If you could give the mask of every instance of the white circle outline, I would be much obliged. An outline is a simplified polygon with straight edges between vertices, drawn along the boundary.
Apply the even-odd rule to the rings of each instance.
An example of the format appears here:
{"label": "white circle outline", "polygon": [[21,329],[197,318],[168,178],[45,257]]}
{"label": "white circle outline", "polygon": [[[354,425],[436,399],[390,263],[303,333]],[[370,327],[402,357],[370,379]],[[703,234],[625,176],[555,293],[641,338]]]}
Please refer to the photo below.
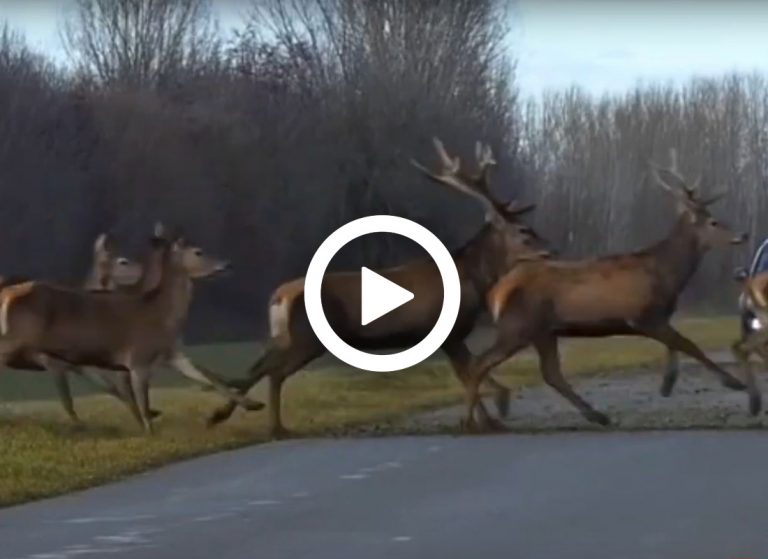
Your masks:
{"label": "white circle outline", "polygon": [[[315,334],[328,351],[343,362],[360,369],[376,372],[392,372],[411,367],[425,360],[439,349],[454,327],[460,307],[461,293],[460,279],[452,256],[439,239],[426,228],[410,220],[392,215],[375,215],[357,219],[342,226],[325,239],[315,253],[308,267],[305,278],[304,291],[305,308],[309,322]],[[391,233],[403,236],[420,245],[436,263],[443,283],[443,305],[435,325],[426,337],[413,347],[394,354],[373,354],[358,350],[341,339],[331,327],[323,311],[321,296],[322,280],[330,261],[341,248],[358,237],[373,233]]]}

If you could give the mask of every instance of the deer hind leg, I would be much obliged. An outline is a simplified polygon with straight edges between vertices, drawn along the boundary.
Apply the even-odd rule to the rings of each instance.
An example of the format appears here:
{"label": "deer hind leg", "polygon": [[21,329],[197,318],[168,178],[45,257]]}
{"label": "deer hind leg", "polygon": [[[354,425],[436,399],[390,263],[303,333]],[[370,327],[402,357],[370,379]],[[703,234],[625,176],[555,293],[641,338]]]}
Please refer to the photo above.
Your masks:
{"label": "deer hind leg", "polygon": [[[443,349],[447,356],[457,377],[466,390],[468,383],[468,371],[472,358],[471,354],[464,342],[446,343],[443,347]],[[496,388],[496,398],[495,400],[498,413],[504,418],[508,415],[510,392],[508,388],[494,381],[495,385],[491,382],[493,378],[489,375],[485,381]],[[486,424],[491,428],[500,430],[504,429],[504,425],[490,416],[482,400],[478,400],[477,410],[482,422]]]}
{"label": "deer hind leg", "polygon": [[74,423],[79,424],[80,420],[75,410],[69,380],[67,375],[68,371],[72,369],[70,365],[47,355],[40,354],[36,356],[34,360],[47,371],[53,375],[54,383],[61,403],[67,415]]}
{"label": "deer hind leg", "polygon": [[[126,404],[131,414],[139,424],[143,426],[143,421],[141,413],[134,394],[131,379],[131,373],[126,371],[119,371],[115,387],[118,394],[118,398]],[[149,408],[149,416],[152,421],[162,414]]]}
{"label": "deer hind leg", "polygon": [[576,393],[563,376],[561,368],[557,337],[547,337],[535,343],[535,347],[539,357],[541,371],[545,382],[576,407],[589,422],[595,423],[605,426],[610,425],[610,419],[604,414],[594,409],[589,403]]}
{"label": "deer hind leg", "polygon": [[719,366],[710,359],[704,353],[696,344],[686,337],[681,334],[668,323],[662,324],[645,326],[643,325],[634,325],[638,331],[645,335],[662,343],[670,350],[681,352],[696,360],[717,375],[723,385],[734,390],[746,390],[745,384]]}
{"label": "deer hind leg", "polygon": [[[262,378],[270,373],[273,368],[281,366],[282,361],[286,359],[285,351],[275,346],[269,345],[262,356],[250,367],[248,377],[227,382],[228,387],[243,395],[248,393],[252,387],[256,385]],[[206,423],[210,427],[214,426],[227,420],[234,412],[237,406],[231,399],[230,401],[218,407],[214,411],[208,418]]]}
{"label": "deer hind leg", "polygon": [[673,390],[679,376],[679,359],[678,352],[667,347],[666,352],[666,367],[662,382],[660,389],[660,394],[664,397],[669,397]]}
{"label": "deer hind leg", "polygon": [[227,386],[226,382],[210,371],[204,368],[194,365],[185,354],[178,352],[171,357],[170,362],[171,366],[188,378],[198,383],[210,385],[229,400],[249,411],[256,411],[264,408],[264,404],[254,401],[231,389]]}
{"label": "deer hind leg", "polygon": [[304,367],[324,353],[324,349],[317,347],[308,347],[289,356],[280,368],[273,369],[269,376],[269,428],[270,436],[277,439],[290,436],[290,431],[286,429],[282,421],[281,405],[282,401],[282,386],[287,378]]}
{"label": "deer hind leg", "polygon": [[79,424],[80,420],[75,410],[66,368],[63,370],[53,370],[51,371],[54,377],[54,383],[60,400],[65,411],[68,416],[74,423]]}
{"label": "deer hind leg", "polygon": [[[119,373],[75,368],[71,370],[79,375],[93,386],[125,403],[131,413],[136,416],[138,410],[130,384],[130,376],[124,372]],[[154,420],[163,414],[158,410],[150,409],[150,415]],[[118,381],[113,378],[116,374]]]}

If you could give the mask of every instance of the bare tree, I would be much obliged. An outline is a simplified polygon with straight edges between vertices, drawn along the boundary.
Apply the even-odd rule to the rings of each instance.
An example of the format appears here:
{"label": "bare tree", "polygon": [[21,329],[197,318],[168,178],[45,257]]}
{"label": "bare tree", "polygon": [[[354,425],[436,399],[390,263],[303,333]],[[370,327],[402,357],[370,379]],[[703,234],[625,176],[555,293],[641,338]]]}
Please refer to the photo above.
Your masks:
{"label": "bare tree", "polygon": [[[372,213],[402,213],[432,225],[430,213],[423,211],[426,199],[408,187],[414,180],[404,164],[406,154],[421,148],[434,132],[453,142],[462,137],[465,150],[479,137],[489,138],[509,170],[517,167],[510,163],[518,145],[512,107],[516,94],[511,77],[513,65],[504,48],[509,28],[505,2],[494,0],[384,0],[370,3],[350,0],[261,0],[253,3],[248,29],[258,41],[272,40],[284,53],[302,53],[302,78],[316,94],[316,108],[324,113],[327,135],[334,138],[334,166],[342,171],[334,186],[339,196],[337,223]],[[384,239],[362,241],[360,256],[373,264],[386,265],[399,250]]]}
{"label": "bare tree", "polygon": [[62,38],[70,58],[83,75],[93,77],[105,84],[126,84],[134,86],[152,86],[179,70],[206,57],[215,41],[215,30],[210,17],[209,0],[76,0],[75,10],[63,27]]}

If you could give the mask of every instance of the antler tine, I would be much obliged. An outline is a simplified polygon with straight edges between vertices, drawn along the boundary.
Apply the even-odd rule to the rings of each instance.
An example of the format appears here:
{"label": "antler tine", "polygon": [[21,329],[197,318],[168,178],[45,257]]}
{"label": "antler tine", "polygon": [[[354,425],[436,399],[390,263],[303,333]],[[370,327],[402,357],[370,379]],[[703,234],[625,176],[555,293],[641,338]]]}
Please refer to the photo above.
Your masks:
{"label": "antler tine", "polygon": [[437,138],[433,138],[433,143],[441,163],[441,169],[437,172],[430,170],[415,159],[411,159],[411,164],[432,180],[471,196],[481,202],[487,214],[493,219],[503,219],[495,201],[475,184],[477,180],[465,178],[460,171],[460,161],[458,157],[451,158],[446,151],[442,142]]}
{"label": "antler tine", "polygon": [[727,190],[723,190],[721,191],[706,197],[698,201],[699,204],[705,207],[713,204],[723,198],[727,194]]}
{"label": "antler tine", "polygon": [[458,156],[453,158],[450,157],[446,151],[444,145],[440,139],[436,137],[433,137],[432,141],[441,163],[443,167],[443,171],[452,174],[456,174],[460,169],[460,160]]}
{"label": "antler tine", "polygon": [[497,164],[490,146],[477,141],[476,144],[475,154],[479,173],[483,173],[487,167],[493,166]]}
{"label": "antler tine", "polygon": [[670,165],[667,167],[660,166],[651,160],[649,162],[651,169],[652,175],[656,182],[666,190],[677,196],[684,196],[688,201],[693,201],[694,191],[687,184],[685,180],[679,173],[677,162],[677,152],[675,148],[670,148],[669,154],[670,158]]}
{"label": "antler tine", "polygon": [[669,151],[670,165],[669,170],[679,175],[678,167],[678,163],[677,152],[676,148],[672,147]]}
{"label": "antler tine", "polygon": [[513,200],[504,207],[504,211],[505,215],[511,218],[516,218],[530,212],[535,209],[536,203],[522,204],[515,200]]}
{"label": "antler tine", "polygon": [[681,173],[678,164],[678,154],[676,148],[672,147],[670,150],[670,167],[668,170],[680,183],[686,194],[691,198],[693,198],[695,191],[695,187],[688,186],[688,185]]}

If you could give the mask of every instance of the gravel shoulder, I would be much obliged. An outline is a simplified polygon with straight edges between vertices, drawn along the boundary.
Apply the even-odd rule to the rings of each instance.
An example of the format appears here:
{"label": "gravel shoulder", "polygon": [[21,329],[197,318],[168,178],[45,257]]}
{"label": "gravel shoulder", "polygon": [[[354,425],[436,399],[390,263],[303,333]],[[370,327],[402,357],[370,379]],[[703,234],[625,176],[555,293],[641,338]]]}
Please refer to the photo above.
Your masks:
{"label": "gravel shoulder", "polygon": [[[611,427],[605,428],[588,423],[571,405],[551,388],[543,384],[519,389],[513,393],[509,416],[506,423],[512,431],[529,432],[571,430],[633,430],[730,428],[741,429],[768,427],[768,415],[765,411],[755,418],[748,414],[746,393],[731,391],[721,386],[715,376],[698,365],[683,361],[678,382],[672,395],[666,399],[659,394],[661,371],[657,368],[642,368],[569,379],[574,389],[596,408],[609,415],[613,422]],[[438,432],[456,429],[463,414],[463,406],[453,406],[413,416],[391,427],[408,432]],[[724,355],[720,355],[718,361],[731,371],[736,372],[734,363],[725,361]],[[761,384],[764,374],[757,365],[755,371]]]}

